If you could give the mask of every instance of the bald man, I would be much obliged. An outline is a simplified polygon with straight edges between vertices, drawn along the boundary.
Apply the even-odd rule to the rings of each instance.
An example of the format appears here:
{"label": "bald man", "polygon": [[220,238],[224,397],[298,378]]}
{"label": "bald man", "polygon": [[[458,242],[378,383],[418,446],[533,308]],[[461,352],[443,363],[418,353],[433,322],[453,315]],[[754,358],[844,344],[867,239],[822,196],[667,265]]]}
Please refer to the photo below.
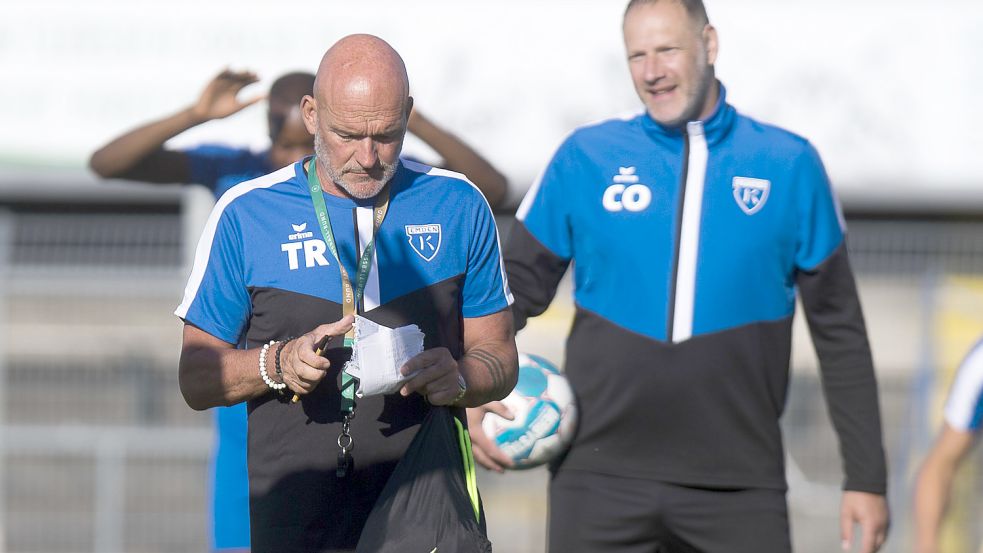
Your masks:
{"label": "bald man", "polygon": [[[259,80],[255,73],[226,70],[217,75],[206,85],[195,103],[171,115],[139,126],[115,138],[95,151],[89,161],[94,173],[103,178],[119,178],[153,184],[204,184],[218,198],[235,184],[261,176],[311,154],[314,138],[306,128],[300,109],[300,99],[312,92],[315,75],[304,72],[289,73],[276,79],[269,90],[267,116],[270,148],[259,151],[220,144],[205,144],[189,149],[168,149],[164,143],[190,128],[211,121],[231,116],[262,100],[263,95],[240,100],[240,91]],[[249,551],[248,488],[246,465],[246,409],[244,403],[214,410],[217,435],[212,457],[211,498],[211,543],[213,551]],[[508,186],[505,176],[468,144],[415,109],[410,116],[407,129],[439,154],[438,165],[466,174],[479,188],[493,207],[500,207],[505,200]]]}
{"label": "bald man", "polygon": [[[250,506],[253,552],[353,552],[372,508],[430,411],[448,410],[449,430],[467,440],[464,408],[504,397],[515,384],[517,364],[508,290],[502,270],[497,233],[489,206],[478,190],[464,176],[399,158],[412,106],[405,66],[397,53],[380,38],[357,34],[340,40],[322,57],[313,94],[302,99],[301,111],[306,128],[315,136],[315,155],[262,177],[234,186],[217,204],[203,232],[183,302],[175,312],[185,323],[179,382],[187,403],[196,410],[248,401]],[[359,398],[350,393],[356,384],[342,369],[350,357],[354,313],[393,328],[415,323],[424,332],[424,351],[399,368],[404,375],[415,375],[395,394]],[[484,519],[476,489],[467,488],[472,519],[462,521],[484,539]],[[469,448],[458,449],[455,467],[473,467]]]}

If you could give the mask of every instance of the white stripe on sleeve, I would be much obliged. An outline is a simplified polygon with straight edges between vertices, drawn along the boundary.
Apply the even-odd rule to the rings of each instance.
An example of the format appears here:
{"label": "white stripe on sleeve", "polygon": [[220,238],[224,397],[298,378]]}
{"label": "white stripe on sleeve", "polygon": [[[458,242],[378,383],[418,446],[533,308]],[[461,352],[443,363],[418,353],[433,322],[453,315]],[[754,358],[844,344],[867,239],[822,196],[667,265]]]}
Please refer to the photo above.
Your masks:
{"label": "white stripe on sleeve", "polygon": [[[408,160],[400,159],[401,163],[408,169],[423,174],[453,178],[466,182],[470,185],[477,191],[484,201],[489,213],[494,213],[480,189],[463,174],[439,168]],[[509,306],[511,306],[514,302],[513,296],[508,285],[507,275],[504,264],[504,256],[501,245],[497,224],[494,226],[496,242],[499,254],[499,265],[503,286],[503,292]]]}
{"label": "white stripe on sleeve", "polygon": [[981,402],[983,402],[983,341],[977,343],[961,364],[949,394],[945,407],[944,414],[946,422],[955,429],[963,431],[970,431],[978,429],[980,425]]}
{"label": "white stripe on sleeve", "polygon": [[203,230],[196,249],[193,267],[186,286],[182,302],[173,313],[184,320],[197,294],[204,277],[218,224],[226,208],[236,199],[255,189],[267,188],[290,179],[295,173],[294,165],[290,165],[267,175],[239,184],[231,188],[218,200],[211,213]]}

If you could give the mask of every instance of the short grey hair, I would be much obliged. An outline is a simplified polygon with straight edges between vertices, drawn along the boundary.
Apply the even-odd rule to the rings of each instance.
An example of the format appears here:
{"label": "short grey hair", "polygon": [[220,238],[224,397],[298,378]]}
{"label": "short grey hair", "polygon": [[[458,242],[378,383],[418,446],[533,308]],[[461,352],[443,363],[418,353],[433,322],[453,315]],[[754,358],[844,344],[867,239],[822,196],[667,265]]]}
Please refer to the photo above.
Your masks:
{"label": "short grey hair", "polygon": [[[682,4],[691,19],[702,27],[710,23],[704,4],[702,0],[670,0]],[[651,4],[656,4],[661,0],[630,0],[625,10],[625,18],[631,10],[640,5]]]}

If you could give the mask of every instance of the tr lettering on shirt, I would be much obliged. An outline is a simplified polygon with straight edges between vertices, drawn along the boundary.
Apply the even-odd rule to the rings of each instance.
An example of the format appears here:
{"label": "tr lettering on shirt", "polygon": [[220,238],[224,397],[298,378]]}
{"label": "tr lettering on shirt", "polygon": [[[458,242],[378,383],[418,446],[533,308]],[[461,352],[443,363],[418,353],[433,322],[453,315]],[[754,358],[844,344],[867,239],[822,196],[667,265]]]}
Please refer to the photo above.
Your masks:
{"label": "tr lettering on shirt", "polygon": [[288,242],[281,244],[281,251],[287,254],[289,269],[293,271],[299,269],[299,252],[303,251],[305,268],[311,268],[318,266],[325,266],[330,265],[325,255],[327,248],[326,243],[322,240],[313,238],[314,233],[307,230],[307,223],[300,224],[290,224],[294,232],[288,235]]}
{"label": "tr lettering on shirt", "polygon": [[289,267],[290,271],[299,269],[299,251],[303,250],[304,260],[304,266],[307,268],[312,268],[316,266],[328,266],[329,262],[324,254],[327,250],[325,242],[319,239],[313,239],[300,242],[290,242],[281,244],[281,251],[287,253]]}

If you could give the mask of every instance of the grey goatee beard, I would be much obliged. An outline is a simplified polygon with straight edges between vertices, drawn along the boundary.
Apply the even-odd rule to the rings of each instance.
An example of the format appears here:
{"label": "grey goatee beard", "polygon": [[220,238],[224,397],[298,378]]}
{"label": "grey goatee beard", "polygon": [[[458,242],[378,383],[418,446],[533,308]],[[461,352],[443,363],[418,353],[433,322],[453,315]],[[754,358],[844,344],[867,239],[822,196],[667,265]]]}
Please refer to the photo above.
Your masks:
{"label": "grey goatee beard", "polygon": [[343,180],[344,173],[354,171],[363,173],[363,168],[354,163],[347,165],[339,170],[336,170],[330,165],[328,151],[319,134],[315,132],[314,143],[314,149],[317,157],[322,160],[321,165],[333,183],[351,196],[358,199],[367,199],[372,198],[379,194],[387,183],[391,180],[397,169],[398,163],[388,164],[380,160],[379,163],[383,169],[382,179],[372,179],[372,185],[368,184],[356,186],[350,185]]}

